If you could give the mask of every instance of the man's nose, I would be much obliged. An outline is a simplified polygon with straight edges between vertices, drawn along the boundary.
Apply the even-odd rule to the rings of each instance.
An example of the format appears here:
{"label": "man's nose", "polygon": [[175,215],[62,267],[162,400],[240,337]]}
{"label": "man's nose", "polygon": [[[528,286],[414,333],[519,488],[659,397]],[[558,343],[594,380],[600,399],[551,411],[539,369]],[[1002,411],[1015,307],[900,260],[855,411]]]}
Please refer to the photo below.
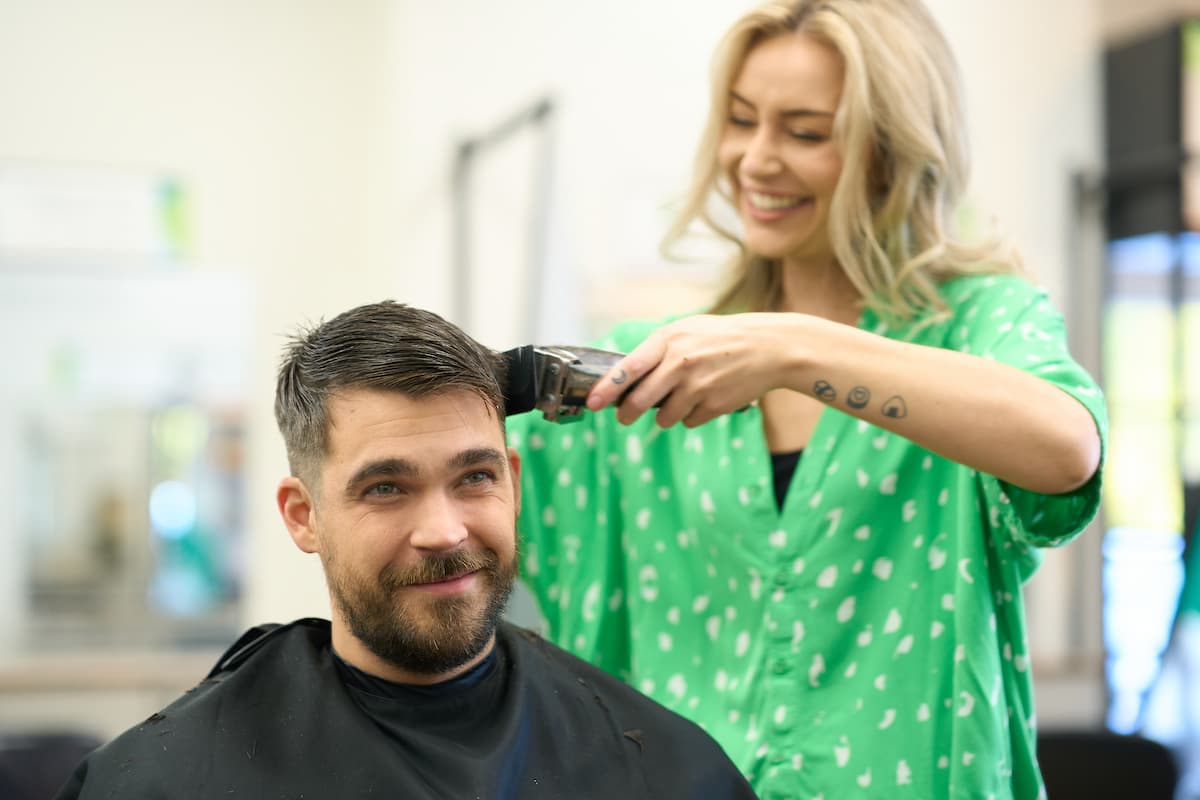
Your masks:
{"label": "man's nose", "polygon": [[443,551],[455,549],[468,538],[468,530],[462,511],[457,502],[452,498],[440,493],[434,493],[412,508],[413,519],[409,520],[411,533],[409,543],[413,548],[429,551]]}

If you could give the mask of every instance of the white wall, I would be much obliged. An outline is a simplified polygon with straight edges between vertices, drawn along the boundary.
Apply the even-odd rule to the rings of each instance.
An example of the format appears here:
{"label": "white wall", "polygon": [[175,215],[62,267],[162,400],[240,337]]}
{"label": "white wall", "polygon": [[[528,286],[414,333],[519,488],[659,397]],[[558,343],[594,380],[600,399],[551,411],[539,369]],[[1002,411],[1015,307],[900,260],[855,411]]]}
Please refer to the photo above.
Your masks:
{"label": "white wall", "polygon": [[1069,226],[1069,178],[1074,170],[1098,168],[1101,158],[1100,57],[1099,18],[1090,0],[1057,0],[1051,3],[1028,0],[1004,3],[965,2],[931,0],[930,6],[942,22],[959,59],[965,85],[974,162],[973,198],[983,217],[993,216],[1000,227],[1011,234],[1031,266],[1061,305],[1065,303],[1066,236]]}
{"label": "white wall", "polygon": [[[555,228],[554,266],[582,284],[594,308],[598,293],[630,295],[624,281],[661,265],[656,246],[668,218],[663,206],[683,189],[707,96],[707,69],[710,52],[724,26],[749,4],[735,0],[639,2],[624,0],[593,4],[525,0],[503,3],[433,4],[411,0],[396,19],[395,48],[404,80],[396,102],[410,118],[403,124],[410,145],[402,155],[401,269],[440,271],[450,258],[449,174],[455,141],[483,133],[538,97],[550,96],[556,105],[555,179],[551,215]],[[482,235],[499,240],[501,235],[486,228],[510,224],[501,198],[489,196],[495,203],[474,210]],[[495,304],[494,265],[509,256],[493,252],[477,259],[482,287],[476,287],[478,309],[487,297]],[[448,313],[453,307],[448,284],[436,281],[413,289],[415,298]],[[509,328],[481,319],[473,332],[497,346],[508,343]],[[503,307],[491,311],[503,318]]]}
{"label": "white wall", "polygon": [[300,322],[376,297],[390,286],[388,242],[378,231],[377,216],[386,212],[389,154],[399,148],[386,117],[389,75],[385,63],[392,6],[382,0],[330,3],[319,0],[278,0],[187,2],[180,0],[0,0],[0,159],[102,164],[165,171],[183,178],[190,199],[191,263],[198,270],[233,270],[250,274],[257,289],[257,338],[247,344],[256,367],[252,392],[249,495],[251,536],[248,551],[248,609],[257,619],[324,610],[319,567],[292,548],[271,505],[272,487],[287,468],[271,416],[272,375],[284,334]]}

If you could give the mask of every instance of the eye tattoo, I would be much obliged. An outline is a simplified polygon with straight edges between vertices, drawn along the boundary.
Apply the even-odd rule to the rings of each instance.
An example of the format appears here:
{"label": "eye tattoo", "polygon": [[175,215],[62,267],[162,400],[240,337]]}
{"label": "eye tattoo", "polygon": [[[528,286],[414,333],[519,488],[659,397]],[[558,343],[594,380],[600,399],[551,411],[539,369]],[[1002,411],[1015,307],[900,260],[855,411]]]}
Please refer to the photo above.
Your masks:
{"label": "eye tattoo", "polygon": [[816,397],[825,402],[833,402],[837,397],[837,392],[831,384],[823,380],[819,380],[814,385],[813,390]]}
{"label": "eye tattoo", "polygon": [[902,397],[898,396],[889,397],[882,407],[882,412],[885,417],[896,419],[904,419],[907,415],[907,409],[906,404]]}
{"label": "eye tattoo", "polygon": [[855,386],[849,393],[846,399],[847,405],[855,409],[862,409],[868,405],[871,395],[870,391],[866,387],[860,386]]}
{"label": "eye tattoo", "polygon": [[626,372],[621,368],[611,379],[613,383],[618,385],[623,384],[627,381],[628,377]]}

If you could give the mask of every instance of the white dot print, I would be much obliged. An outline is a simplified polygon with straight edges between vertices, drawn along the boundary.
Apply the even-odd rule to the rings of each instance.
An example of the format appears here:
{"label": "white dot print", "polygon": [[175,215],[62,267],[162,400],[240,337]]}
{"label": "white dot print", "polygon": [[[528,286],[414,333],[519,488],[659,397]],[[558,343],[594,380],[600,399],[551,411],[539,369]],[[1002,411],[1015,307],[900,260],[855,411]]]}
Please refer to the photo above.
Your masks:
{"label": "white dot print", "polygon": [[[838,411],[824,412],[792,478],[788,502],[780,506],[773,492],[761,408],[696,427],[657,429],[650,414],[626,427],[610,412],[584,415],[567,430],[531,414],[509,419],[510,442],[522,455],[521,575],[547,613],[548,639],[569,646],[691,717],[715,735],[761,796],[839,797],[1016,796],[1015,787],[1038,788],[1031,738],[1007,734],[1007,711],[1028,675],[1019,565],[1035,562],[1041,543],[1060,544],[1078,523],[1080,500],[1013,492],[1001,499],[1002,483],[907,441],[902,428],[930,410],[906,395],[909,416],[893,433]],[[1073,362],[1063,342],[1061,316],[1020,276],[1001,276],[989,293],[978,275],[939,283],[949,313],[917,328],[898,321],[888,335],[907,343],[979,354],[1058,386],[1103,420],[1103,394]],[[648,326],[619,327],[610,349],[628,353],[644,339]],[[1012,751],[1003,761],[976,733],[999,730]],[[878,315],[867,309],[859,326],[866,332],[879,327]],[[892,395],[872,387],[872,413]],[[1010,725],[1026,732],[1030,722],[1019,709]]]}

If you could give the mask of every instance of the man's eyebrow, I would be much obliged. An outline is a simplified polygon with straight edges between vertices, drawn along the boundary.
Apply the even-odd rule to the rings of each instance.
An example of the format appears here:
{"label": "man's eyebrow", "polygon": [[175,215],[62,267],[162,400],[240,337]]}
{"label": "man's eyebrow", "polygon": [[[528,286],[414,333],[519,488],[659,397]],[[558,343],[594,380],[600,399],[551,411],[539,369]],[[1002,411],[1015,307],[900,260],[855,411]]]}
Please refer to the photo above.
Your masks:
{"label": "man's eyebrow", "polygon": [[[417,465],[403,458],[386,458],[364,464],[347,480],[345,489],[348,494],[354,494],[356,487],[373,479],[386,478],[413,478],[419,476],[420,470]],[[507,460],[504,453],[495,448],[488,447],[472,448],[458,452],[448,461],[449,469],[461,469],[473,466],[503,466]]]}
{"label": "man's eyebrow", "polygon": [[489,447],[467,449],[456,454],[448,463],[451,468],[458,469],[467,467],[488,465],[493,466],[503,466],[507,461],[505,454],[497,449]]}
{"label": "man's eyebrow", "polygon": [[404,459],[398,458],[388,458],[369,462],[358,469],[346,482],[346,489],[348,493],[352,493],[355,487],[369,480],[385,477],[413,477],[419,474],[419,470],[416,465]]}
{"label": "man's eyebrow", "polygon": [[[797,117],[807,117],[811,116],[830,117],[834,117],[834,112],[812,109],[802,108],[784,111],[781,115],[786,118]],[[729,94],[732,99],[745,105],[752,109],[756,108],[754,104],[744,97],[740,95],[735,91],[731,90]]]}

